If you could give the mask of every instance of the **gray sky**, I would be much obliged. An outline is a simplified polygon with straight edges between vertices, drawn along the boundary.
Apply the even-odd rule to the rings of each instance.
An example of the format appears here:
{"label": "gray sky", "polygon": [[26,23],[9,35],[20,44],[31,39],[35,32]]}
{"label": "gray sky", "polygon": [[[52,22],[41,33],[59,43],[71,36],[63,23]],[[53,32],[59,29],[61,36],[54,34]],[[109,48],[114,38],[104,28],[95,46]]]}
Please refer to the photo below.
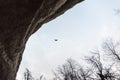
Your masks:
{"label": "gray sky", "polygon": [[[78,61],[79,61],[84,58],[85,55],[89,55],[89,51],[94,49],[100,45],[103,40],[104,42],[105,38],[110,37],[115,38],[113,39],[118,40],[120,39],[119,34],[120,36],[120,14],[118,14],[116,15],[115,9],[120,9],[120,0],[87,0],[77,5],[68,11],[63,15],[48,23],[43,25],[42,28],[41,28],[33,35],[31,37],[27,43],[26,48],[24,52],[23,58],[18,74],[18,78],[19,80],[21,76],[23,76],[24,69],[27,68],[32,72],[35,77],[38,77],[41,73],[49,79],[52,75],[52,71],[56,69],[58,66],[63,64],[67,58],[72,58]],[[54,41],[54,39],[58,39],[58,41]]]}

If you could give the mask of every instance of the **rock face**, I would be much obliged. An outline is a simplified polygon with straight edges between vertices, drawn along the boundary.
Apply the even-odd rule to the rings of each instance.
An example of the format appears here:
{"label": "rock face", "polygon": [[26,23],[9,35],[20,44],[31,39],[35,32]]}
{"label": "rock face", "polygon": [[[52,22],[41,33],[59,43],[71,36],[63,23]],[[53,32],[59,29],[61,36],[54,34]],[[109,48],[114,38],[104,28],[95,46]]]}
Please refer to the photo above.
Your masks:
{"label": "rock face", "polygon": [[42,25],[43,24],[48,22],[62,14],[67,10],[72,7],[76,4],[84,0],[0,0],[0,80],[15,80],[16,74],[18,70],[22,57],[23,52],[25,47],[25,45],[29,37],[41,27]]}

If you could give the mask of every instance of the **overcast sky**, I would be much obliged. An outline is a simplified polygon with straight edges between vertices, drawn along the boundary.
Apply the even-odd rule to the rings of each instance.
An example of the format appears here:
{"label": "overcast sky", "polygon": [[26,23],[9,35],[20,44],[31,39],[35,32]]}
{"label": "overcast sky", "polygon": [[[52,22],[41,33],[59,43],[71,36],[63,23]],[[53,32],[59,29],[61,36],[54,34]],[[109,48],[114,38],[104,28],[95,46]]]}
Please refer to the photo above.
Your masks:
{"label": "overcast sky", "polygon": [[[58,66],[63,64],[67,58],[72,58],[78,61],[79,61],[85,57],[83,56],[89,55],[89,51],[94,49],[98,47],[101,43],[101,42],[105,40],[105,38],[111,37],[117,40],[119,40],[120,38],[120,15],[119,13],[120,11],[118,10],[118,14],[116,11],[117,9],[120,9],[120,0],[87,0],[77,5],[71,9],[67,11],[64,15],[60,16],[57,18],[48,23],[43,25],[34,35],[32,35],[27,43],[26,48],[24,52],[23,58],[18,74],[18,78],[19,80],[22,75],[23,77],[23,73],[25,70],[25,68],[27,68],[32,72],[35,77],[40,75],[41,73],[49,79],[52,75],[52,71],[56,69]],[[58,39],[58,41],[54,41],[54,39]]]}

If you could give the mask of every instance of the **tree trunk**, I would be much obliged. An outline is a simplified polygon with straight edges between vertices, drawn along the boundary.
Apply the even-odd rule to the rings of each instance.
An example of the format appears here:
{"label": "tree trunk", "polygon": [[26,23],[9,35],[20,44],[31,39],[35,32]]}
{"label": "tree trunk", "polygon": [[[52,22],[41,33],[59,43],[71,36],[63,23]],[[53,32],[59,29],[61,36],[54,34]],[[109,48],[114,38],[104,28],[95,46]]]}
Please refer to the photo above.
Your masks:
{"label": "tree trunk", "polygon": [[22,58],[22,55],[25,48],[25,45],[29,37],[41,27],[44,23],[48,22],[62,14],[70,8],[72,7],[79,2],[84,1],[82,0],[0,0],[0,80],[15,80],[16,74],[19,68],[20,63]]}

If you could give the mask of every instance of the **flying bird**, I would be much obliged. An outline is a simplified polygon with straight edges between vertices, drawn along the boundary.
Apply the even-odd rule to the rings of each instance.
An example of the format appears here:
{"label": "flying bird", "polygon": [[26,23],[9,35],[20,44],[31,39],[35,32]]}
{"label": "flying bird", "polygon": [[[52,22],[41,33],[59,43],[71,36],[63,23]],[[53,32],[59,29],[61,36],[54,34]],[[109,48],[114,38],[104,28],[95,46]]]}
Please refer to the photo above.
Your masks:
{"label": "flying bird", "polygon": [[58,41],[58,39],[54,39],[54,41]]}

